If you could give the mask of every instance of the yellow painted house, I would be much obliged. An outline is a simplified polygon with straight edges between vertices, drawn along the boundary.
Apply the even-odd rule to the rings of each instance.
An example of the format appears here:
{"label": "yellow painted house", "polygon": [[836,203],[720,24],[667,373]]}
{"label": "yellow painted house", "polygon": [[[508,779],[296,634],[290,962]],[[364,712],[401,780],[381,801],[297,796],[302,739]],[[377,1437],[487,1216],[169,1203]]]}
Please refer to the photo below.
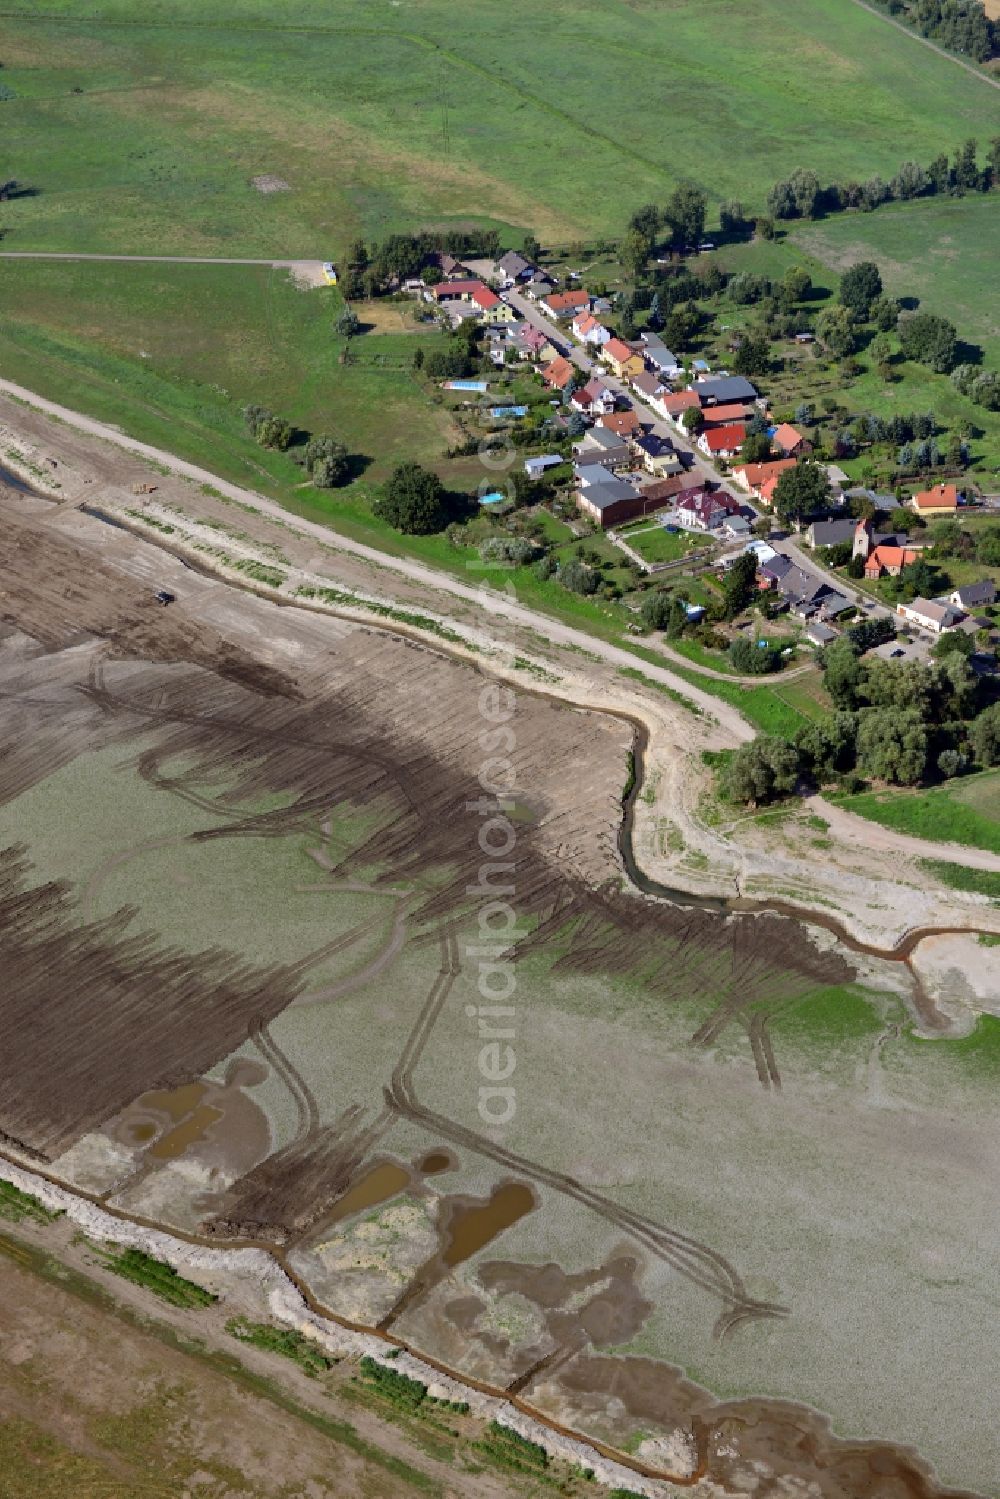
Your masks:
{"label": "yellow painted house", "polygon": [[612,369],[617,376],[623,379],[642,372],[644,368],[643,358],[618,338],[612,338],[600,349],[600,356]]}
{"label": "yellow painted house", "polygon": [[929,490],[914,495],[908,503],[915,512],[923,516],[954,516],[958,507],[958,495],[956,486],[942,483]]}
{"label": "yellow painted house", "polygon": [[518,321],[518,315],[513,307],[503,300],[499,300],[495,305],[486,308],[482,315],[482,322],[491,325],[501,325]]}

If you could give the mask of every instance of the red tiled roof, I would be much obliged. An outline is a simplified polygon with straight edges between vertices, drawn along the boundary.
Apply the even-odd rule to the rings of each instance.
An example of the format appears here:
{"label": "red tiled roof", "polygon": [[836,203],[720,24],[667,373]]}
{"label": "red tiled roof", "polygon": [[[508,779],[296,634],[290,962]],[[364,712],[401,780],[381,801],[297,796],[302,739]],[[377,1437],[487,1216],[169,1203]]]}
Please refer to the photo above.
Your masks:
{"label": "red tiled roof", "polygon": [[737,466],[735,472],[744,474],[751,489],[760,489],[771,480],[776,478],[785,470],[795,466],[795,460],[790,458],[761,463],[743,465]]}
{"label": "red tiled roof", "polygon": [[917,509],[946,507],[951,508],[956,508],[958,503],[957,485],[946,485],[942,483],[927,491],[921,492],[915,495],[912,502]]}
{"label": "red tiled roof", "polygon": [[563,389],[574,372],[572,364],[565,358],[559,356],[543,367],[542,372],[543,380],[552,388]]}
{"label": "red tiled roof", "polygon": [[744,420],[747,414],[747,407],[741,403],[706,408],[704,412],[704,425],[711,426],[727,425],[733,422]]}
{"label": "red tiled roof", "polygon": [[901,568],[916,562],[918,554],[912,550],[890,545],[882,545],[875,548],[866,561],[865,571],[879,572],[883,569]]}
{"label": "red tiled roof", "polygon": [[613,359],[618,362],[624,362],[633,356],[634,351],[625,343],[621,339],[613,337],[604,345],[604,352],[609,359]]}
{"label": "red tiled roof", "polygon": [[777,427],[773,435],[773,441],[782,451],[791,452],[805,440],[791,424],[783,423]]}
{"label": "red tiled roof", "polygon": [[544,299],[547,306],[554,311],[560,311],[577,309],[589,307],[590,299],[589,293],[583,290],[575,290],[562,293],[551,294]]}
{"label": "red tiled roof", "polygon": [[708,428],[703,435],[705,443],[710,452],[731,451],[741,446],[746,436],[745,424],[739,423],[716,428]]}
{"label": "red tiled roof", "polygon": [[604,414],[599,419],[598,424],[622,436],[641,431],[641,424],[638,417],[634,411],[623,411]]}
{"label": "red tiled roof", "polygon": [[663,396],[660,401],[662,408],[669,414],[679,414],[688,409],[700,407],[700,401],[697,395],[691,391],[683,391],[678,393]]}
{"label": "red tiled roof", "polygon": [[445,296],[451,297],[472,296],[487,289],[481,281],[474,279],[446,280],[435,285],[432,289],[433,294],[438,301]]}
{"label": "red tiled roof", "polygon": [[500,304],[501,300],[499,296],[489,288],[482,286],[472,294],[472,299],[483,311],[488,310]]}

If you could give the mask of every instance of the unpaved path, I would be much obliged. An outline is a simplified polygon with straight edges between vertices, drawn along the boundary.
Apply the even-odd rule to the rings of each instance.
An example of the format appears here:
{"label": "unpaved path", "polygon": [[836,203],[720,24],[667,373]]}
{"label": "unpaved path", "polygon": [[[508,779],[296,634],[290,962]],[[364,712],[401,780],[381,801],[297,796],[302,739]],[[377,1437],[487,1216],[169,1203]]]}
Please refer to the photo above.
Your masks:
{"label": "unpaved path", "polygon": [[131,451],[176,473],[212,487],[239,503],[251,505],[261,513],[282,521],[285,526],[389,569],[480,606],[491,614],[535,630],[546,639],[594,655],[617,667],[642,670],[643,675],[681,695],[725,727],[738,744],[755,738],[753,729],[736,709],[695,687],[668,670],[645,661],[629,651],[536,612],[487,587],[464,583],[449,574],[412,559],[395,557],[341,535],[328,527],[297,517],[275,501],[223,479],[208,470],[123,434],[120,430],[44,398],[10,380],[0,379],[0,390],[60,420],[70,426]]}
{"label": "unpaved path", "polygon": [[1,259],[142,263],[190,265],[260,266],[290,270],[294,274],[313,279],[317,285],[324,284],[321,260],[272,259],[208,256],[179,256],[144,254],[98,253],[13,250],[0,252]]}
{"label": "unpaved path", "polygon": [[850,842],[860,842],[870,849],[905,855],[909,857],[951,861],[971,868],[1000,872],[1000,855],[964,844],[938,842],[895,831],[832,803],[818,795],[810,799],[809,806],[825,819],[836,836]]}

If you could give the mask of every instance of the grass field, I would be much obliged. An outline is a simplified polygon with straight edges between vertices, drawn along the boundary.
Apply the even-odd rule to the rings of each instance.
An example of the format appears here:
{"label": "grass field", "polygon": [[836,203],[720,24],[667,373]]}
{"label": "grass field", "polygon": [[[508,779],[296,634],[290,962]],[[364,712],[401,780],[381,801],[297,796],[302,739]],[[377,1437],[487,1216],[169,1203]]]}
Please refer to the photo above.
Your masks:
{"label": "grass field", "polygon": [[936,840],[960,843],[1000,853],[1000,772],[994,769],[918,793],[906,791],[869,792],[837,799],[849,810],[898,831]]}
{"label": "grass field", "polygon": [[[620,231],[634,206],[665,195],[680,176],[695,176],[715,200],[734,194],[759,205],[770,183],[799,164],[838,179],[893,173],[902,154],[928,159],[973,134],[988,136],[997,100],[988,85],[847,0],[814,0],[807,10],[789,0],[714,0],[710,25],[698,0],[606,7],[597,0],[556,0],[543,25],[527,0],[456,7],[442,0],[361,9],[351,0],[306,0],[284,25],[261,0],[225,0],[206,11],[191,0],[108,0],[96,14],[81,0],[39,0],[30,13],[5,20],[4,80],[17,96],[3,104],[8,169],[39,192],[5,208],[12,246],[314,256],[343,250],[352,238],[433,222],[489,222],[513,237],[529,227],[550,242]],[[578,58],[600,57],[600,92],[581,91]],[[289,189],[262,195],[251,183],[261,173],[281,178]],[[602,184],[599,192],[579,193],[581,179]]]}
{"label": "grass field", "polygon": [[660,526],[636,532],[625,537],[630,547],[648,562],[657,563],[674,561],[683,557],[696,546],[704,546],[704,537],[693,537],[689,534],[681,532],[671,532]]}
{"label": "grass field", "polygon": [[[816,313],[836,296],[841,271],[857,259],[873,258],[880,267],[887,288],[895,295],[919,297],[922,306],[952,320],[964,341],[983,349],[986,366],[1000,362],[1000,308],[992,265],[992,247],[1000,233],[1000,194],[912,204],[868,214],[852,213],[789,232],[782,240],[729,245],[716,258],[727,272],[753,271],[778,281],[795,265],[806,268],[814,284],[808,307]],[[834,359],[818,364],[812,351],[783,342],[784,368],[767,376],[766,388],[777,410],[791,412],[802,399],[817,404],[828,396],[854,412],[870,412],[887,418],[897,413],[934,410],[940,429],[953,433],[964,423],[970,423],[972,466],[985,475],[1000,467],[1000,415],[975,404],[957,391],[949,378],[915,362],[896,359],[893,381],[887,383],[877,373],[865,348],[858,352],[862,372],[847,382]],[[737,307],[723,300],[720,319],[732,328],[754,323],[756,309]],[[867,454],[843,464],[855,480],[862,481]],[[724,358],[727,344],[719,337],[709,350],[710,357]],[[938,246],[937,217],[951,227]]]}
{"label": "grass field", "polygon": [[988,365],[1000,363],[1000,298],[997,294],[996,260],[1000,229],[1000,195],[995,193],[954,199],[936,197],[904,205],[890,205],[873,213],[840,215],[796,231],[793,240],[837,274],[858,260],[872,259],[879,265],[885,284],[892,295],[918,297],[927,308],[949,317],[965,337],[982,347]]}
{"label": "grass field", "polygon": [[287,457],[260,449],[246,433],[239,409],[247,402],[266,404],[307,430],[343,435],[353,453],[377,458],[369,476],[380,477],[401,457],[438,460],[457,429],[444,406],[433,406],[407,368],[417,347],[432,348],[439,333],[370,333],[354,341],[357,363],[341,364],[344,341],[333,334],[333,322],[342,303],[334,290],[300,291],[286,273],[262,267],[20,264],[0,261],[0,345],[5,373],[36,390],[104,418],[200,461],[227,477],[241,476],[258,487],[301,483],[303,473]]}

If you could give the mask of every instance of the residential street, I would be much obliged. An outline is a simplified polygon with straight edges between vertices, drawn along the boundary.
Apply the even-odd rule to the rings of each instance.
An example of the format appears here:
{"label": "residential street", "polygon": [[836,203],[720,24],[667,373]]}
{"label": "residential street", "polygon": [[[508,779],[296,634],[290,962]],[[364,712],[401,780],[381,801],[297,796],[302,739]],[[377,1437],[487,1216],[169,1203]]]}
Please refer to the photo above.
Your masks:
{"label": "residential street", "polygon": [[559,347],[567,349],[566,356],[587,376],[597,372],[605,385],[628,401],[644,424],[651,424],[655,433],[668,437],[675,450],[689,461],[689,471],[705,482],[717,485],[721,482],[719,473],[697,450],[691,447],[672,425],[666,423],[636,397],[634,393],[603,364],[590,358],[586,350],[575,341],[569,329],[560,327],[544,316],[535,303],[512,289],[503,294],[505,299],[527,321],[540,330]]}

